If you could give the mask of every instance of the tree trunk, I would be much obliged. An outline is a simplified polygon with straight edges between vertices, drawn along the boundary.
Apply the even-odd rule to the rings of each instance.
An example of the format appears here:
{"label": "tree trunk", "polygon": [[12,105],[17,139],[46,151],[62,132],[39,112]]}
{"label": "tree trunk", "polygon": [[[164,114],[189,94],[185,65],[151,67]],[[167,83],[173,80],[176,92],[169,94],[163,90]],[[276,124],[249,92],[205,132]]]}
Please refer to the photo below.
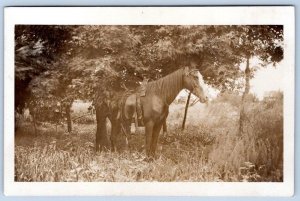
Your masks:
{"label": "tree trunk", "polygon": [[69,103],[71,104],[67,104],[66,107],[66,113],[67,123],[67,127],[69,134],[72,130],[72,126],[71,111],[71,105],[73,104]]}
{"label": "tree trunk", "polygon": [[32,115],[33,124],[34,128],[34,133],[36,137],[37,135],[37,130],[36,121],[36,117],[35,110]]}
{"label": "tree trunk", "polygon": [[242,136],[243,132],[244,122],[246,117],[245,110],[245,99],[248,94],[249,94],[250,88],[250,68],[249,64],[250,56],[248,56],[246,61],[245,76],[245,89],[242,96],[242,99],[240,111],[239,128],[239,135]]}
{"label": "tree trunk", "polygon": [[186,103],[184,117],[182,125],[182,129],[181,130],[183,131],[185,127],[186,117],[188,109],[190,99],[191,93],[191,91],[188,96],[187,102]]}
{"label": "tree trunk", "polygon": [[247,58],[245,72],[245,89],[243,93],[242,100],[244,101],[245,98],[248,93],[249,93],[250,89],[250,68],[249,63],[250,57],[248,56]]}
{"label": "tree trunk", "polygon": [[96,152],[104,150],[109,149],[109,142],[107,134],[106,119],[107,116],[105,110],[107,109],[102,105],[97,105],[99,106],[95,106],[96,114],[97,127],[96,134],[96,145],[95,143]]}

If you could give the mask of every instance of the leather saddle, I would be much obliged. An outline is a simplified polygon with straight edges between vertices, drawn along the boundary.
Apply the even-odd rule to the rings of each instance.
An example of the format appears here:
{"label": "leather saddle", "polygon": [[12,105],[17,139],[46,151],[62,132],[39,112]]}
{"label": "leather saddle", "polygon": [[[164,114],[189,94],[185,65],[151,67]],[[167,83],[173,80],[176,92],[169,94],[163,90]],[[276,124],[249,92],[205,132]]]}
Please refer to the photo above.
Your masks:
{"label": "leather saddle", "polygon": [[117,119],[119,119],[123,122],[126,118],[127,121],[131,119],[135,121],[136,126],[141,127],[145,126],[144,125],[143,116],[143,111],[142,107],[141,98],[145,96],[146,94],[146,92],[142,90],[144,89],[140,89],[135,93],[125,94],[119,101]]}

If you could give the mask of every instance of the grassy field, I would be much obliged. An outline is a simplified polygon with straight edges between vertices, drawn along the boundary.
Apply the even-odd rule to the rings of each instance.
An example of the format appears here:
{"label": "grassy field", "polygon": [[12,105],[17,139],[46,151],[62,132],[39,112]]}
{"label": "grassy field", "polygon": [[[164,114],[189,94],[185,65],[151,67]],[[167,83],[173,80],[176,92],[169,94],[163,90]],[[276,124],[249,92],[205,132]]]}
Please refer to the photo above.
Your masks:
{"label": "grassy field", "polygon": [[130,137],[128,146],[121,152],[109,152],[95,153],[94,148],[96,123],[75,123],[72,133],[68,134],[65,127],[61,125],[56,130],[55,125],[44,123],[38,127],[38,135],[34,136],[31,122],[24,122],[16,132],[15,143],[15,181],[22,181],[144,181],[258,181],[283,181],[283,118],[282,99],[280,95],[276,99],[262,101],[248,100],[246,109],[247,117],[246,128],[244,134],[240,136],[238,131],[239,109],[239,102],[236,96],[227,94],[206,105],[202,104],[197,104],[189,108],[187,119],[186,130],[180,131],[184,108],[184,104],[177,104],[171,105],[168,121],[168,136],[160,137],[157,152],[158,159],[149,163],[144,161],[145,156],[144,149],[144,128],[139,128],[136,133]]}

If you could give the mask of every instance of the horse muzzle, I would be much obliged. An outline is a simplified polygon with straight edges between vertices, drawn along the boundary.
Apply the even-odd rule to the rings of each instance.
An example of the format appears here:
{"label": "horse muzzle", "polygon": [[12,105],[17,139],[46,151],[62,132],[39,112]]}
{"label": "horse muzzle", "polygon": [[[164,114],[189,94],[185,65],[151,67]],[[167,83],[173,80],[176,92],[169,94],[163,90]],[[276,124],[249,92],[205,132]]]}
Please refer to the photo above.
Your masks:
{"label": "horse muzzle", "polygon": [[198,97],[200,102],[203,103],[209,102],[207,101],[209,100],[208,96],[207,96],[196,90],[192,92],[194,95]]}

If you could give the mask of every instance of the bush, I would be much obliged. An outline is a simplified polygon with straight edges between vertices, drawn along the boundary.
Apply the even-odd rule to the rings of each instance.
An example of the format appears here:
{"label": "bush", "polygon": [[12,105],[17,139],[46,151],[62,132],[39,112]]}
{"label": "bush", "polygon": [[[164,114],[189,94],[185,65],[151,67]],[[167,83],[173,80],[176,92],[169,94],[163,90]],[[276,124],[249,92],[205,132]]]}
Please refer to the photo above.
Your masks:
{"label": "bush", "polygon": [[261,101],[259,102],[255,99],[247,99],[245,109],[246,119],[244,123],[245,127],[244,131],[241,136],[238,129],[238,118],[235,124],[228,125],[228,127],[233,127],[234,129],[230,132],[218,134],[213,150],[210,154],[210,159],[216,162],[225,175],[231,172],[235,172],[238,176],[237,180],[260,181],[283,181],[283,104],[283,100],[280,96],[270,102],[268,101]]}
{"label": "bush", "polygon": [[92,124],[96,122],[96,118],[95,115],[86,114],[78,117],[73,117],[73,121],[74,123],[83,124]]}
{"label": "bush", "polygon": [[240,105],[241,100],[241,96],[239,96],[238,92],[233,92],[227,91],[223,93],[221,93],[219,94],[216,99],[212,100],[212,103],[230,103],[232,105],[236,106]]}

